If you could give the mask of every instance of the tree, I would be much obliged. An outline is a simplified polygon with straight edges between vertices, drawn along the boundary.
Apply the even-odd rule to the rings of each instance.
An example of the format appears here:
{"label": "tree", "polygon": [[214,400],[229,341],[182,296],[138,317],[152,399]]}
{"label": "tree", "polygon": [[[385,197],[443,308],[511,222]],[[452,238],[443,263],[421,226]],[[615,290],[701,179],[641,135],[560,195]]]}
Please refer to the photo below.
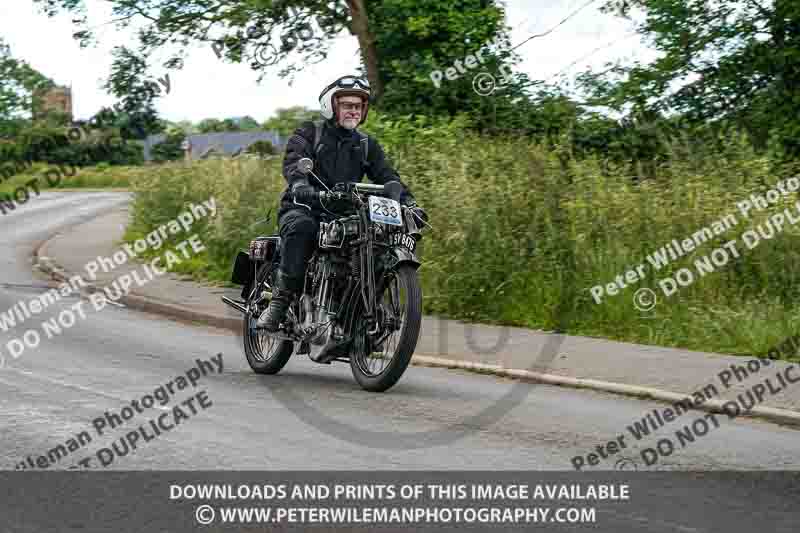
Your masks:
{"label": "tree", "polygon": [[170,128],[166,133],[166,137],[162,142],[157,144],[153,147],[151,152],[153,161],[158,162],[162,162],[179,160],[184,157],[184,152],[182,144],[186,138],[186,134],[179,128]]}
{"label": "tree", "polygon": [[231,118],[227,118],[222,121],[223,131],[231,132],[235,132],[242,131],[242,129],[239,123],[236,119]]}
{"label": "tree", "polygon": [[[239,63],[248,58],[254,71],[281,63],[285,65],[280,75],[287,76],[301,69],[307,64],[320,62],[326,58],[331,38],[346,27],[359,39],[370,78],[374,83],[377,93],[381,93],[374,51],[375,38],[368,24],[365,0],[180,0],[169,2],[158,0],[109,0],[115,20],[120,27],[128,27],[135,19],[146,24],[140,33],[141,52],[147,54],[166,44],[176,44],[184,48],[164,64],[168,68],[180,68],[185,54],[185,48],[192,42],[204,42],[217,45],[217,50],[229,60]],[[95,39],[92,29],[88,28],[85,16],[86,6],[84,0],[34,0],[44,6],[46,13],[52,16],[63,11],[73,15],[80,29],[74,35],[85,47]]]}
{"label": "tree", "polygon": [[260,126],[256,120],[252,117],[248,115],[248,116],[234,118],[233,120],[238,127],[242,131],[251,131],[260,130]]}
{"label": "tree", "polygon": [[198,127],[188,120],[182,120],[184,121],[179,121],[175,123],[171,123],[170,126],[181,130],[187,135],[191,135],[199,132]]}
{"label": "tree", "polygon": [[438,84],[431,77],[435,71],[443,72],[454,67],[456,61],[462,62],[467,55],[473,54],[502,35],[504,11],[490,0],[462,0],[452,1],[430,0],[397,0],[382,2],[381,9],[375,9],[370,15],[370,20],[379,39],[376,48],[381,59],[378,69],[379,77],[386,82],[385,106],[388,110],[404,112],[433,108],[434,112],[452,115],[464,111],[466,100],[476,102],[481,97],[474,92],[472,84],[474,76],[484,70],[497,70],[498,58],[490,53],[487,64],[471,70],[453,81],[443,77]]}
{"label": "tree", "polygon": [[283,137],[289,137],[302,122],[317,120],[321,117],[318,110],[313,110],[300,105],[287,108],[280,108],[275,111],[275,116],[271,117],[264,122],[263,129],[276,132]]}
{"label": "tree", "polygon": [[110,93],[120,99],[113,111],[106,108],[98,114],[106,124],[112,123],[119,127],[123,138],[128,139],[138,138],[143,139],[149,135],[164,132],[164,124],[158,117],[154,104],[154,100],[159,94],[152,81],[146,78],[147,72],[147,61],[145,56],[136,53],[125,47],[116,47],[112,53],[114,60],[112,64],[110,77],[104,86]]}
{"label": "tree", "polygon": [[[166,2],[159,0],[109,0],[118,25],[127,27],[135,18],[146,23],[140,32],[140,51],[145,57],[166,44],[178,45],[181,50],[163,64],[167,68],[180,68],[189,44],[207,42],[219,56],[234,62],[249,61],[252,69],[263,72],[266,67],[283,64],[280,76],[289,76],[307,66],[326,59],[332,38],[344,28],[357,38],[362,56],[363,70],[370,82],[375,102],[379,105],[386,84],[396,79],[395,93],[410,94],[409,80],[429,84],[426,78],[434,66],[447,67],[463,52],[479,47],[502,31],[503,10],[491,0],[177,0]],[[49,15],[64,11],[80,16],[86,9],[84,0],[34,0],[44,5]],[[87,46],[94,37],[84,18],[77,18],[80,29],[74,36]]]}
{"label": "tree", "polygon": [[10,48],[0,37],[0,137],[10,137],[23,126],[23,120],[27,119],[35,104],[34,96],[37,92],[51,88],[55,85],[53,81],[34,69],[23,60],[15,59],[11,54]]}
{"label": "tree", "polygon": [[222,121],[217,119],[209,118],[210,119],[205,119],[199,122],[197,126],[198,133],[205,133],[224,132],[229,131],[227,125]]}
{"label": "tree", "polygon": [[770,138],[777,139],[788,155],[800,156],[800,100],[797,96],[800,83],[800,3],[795,0],[719,0],[715,2],[696,0],[610,0],[605,6],[606,10],[628,17],[636,8],[643,12],[644,20],[637,29],[662,56],[650,65],[615,66],[607,74],[586,77],[598,102],[619,110],[631,107],[637,112],[680,113],[695,123],[716,122],[732,122],[748,130],[753,140],[764,147]]}
{"label": "tree", "polygon": [[276,155],[277,151],[271,142],[267,140],[259,140],[249,146],[246,151],[249,153],[258,154],[262,158],[269,156]]}

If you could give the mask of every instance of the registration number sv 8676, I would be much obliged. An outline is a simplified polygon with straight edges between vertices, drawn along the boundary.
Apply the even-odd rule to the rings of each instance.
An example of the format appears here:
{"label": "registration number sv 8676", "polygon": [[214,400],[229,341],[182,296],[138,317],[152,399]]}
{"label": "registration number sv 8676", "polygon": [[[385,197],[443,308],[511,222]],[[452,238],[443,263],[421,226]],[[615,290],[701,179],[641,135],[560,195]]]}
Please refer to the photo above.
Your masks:
{"label": "registration number sv 8676", "polygon": [[402,246],[413,252],[416,247],[416,240],[409,235],[402,233],[398,232],[390,235],[389,239],[389,243],[394,246]]}

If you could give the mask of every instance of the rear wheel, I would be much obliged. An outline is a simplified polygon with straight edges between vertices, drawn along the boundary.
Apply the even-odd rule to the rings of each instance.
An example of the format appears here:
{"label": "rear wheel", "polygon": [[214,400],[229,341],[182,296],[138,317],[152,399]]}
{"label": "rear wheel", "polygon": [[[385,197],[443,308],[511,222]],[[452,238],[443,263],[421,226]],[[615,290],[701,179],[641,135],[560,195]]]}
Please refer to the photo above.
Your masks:
{"label": "rear wheel", "polygon": [[355,325],[355,334],[350,362],[353,375],[357,382],[367,391],[382,392],[393,386],[401,377],[409,364],[417,343],[421,325],[422,307],[422,293],[417,271],[410,266],[404,265],[389,274],[382,294],[377,295],[378,307],[378,332],[371,335],[364,320],[359,319]]}
{"label": "rear wheel", "polygon": [[265,312],[269,302],[269,298],[261,298],[263,291],[272,291],[274,269],[272,264],[263,264],[256,275],[256,282],[247,300],[246,306],[248,310],[243,319],[243,343],[245,355],[249,365],[254,372],[261,374],[277,374],[286,364],[293,353],[294,343],[269,336],[265,330],[254,330],[257,320],[261,313]]}

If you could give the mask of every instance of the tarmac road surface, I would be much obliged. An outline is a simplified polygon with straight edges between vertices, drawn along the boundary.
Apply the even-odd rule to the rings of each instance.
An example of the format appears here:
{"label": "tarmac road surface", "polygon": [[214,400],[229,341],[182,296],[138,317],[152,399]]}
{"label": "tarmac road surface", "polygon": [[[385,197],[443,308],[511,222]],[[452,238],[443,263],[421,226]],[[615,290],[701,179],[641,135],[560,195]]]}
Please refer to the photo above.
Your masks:
{"label": "tarmac road surface", "polygon": [[[71,295],[16,327],[0,333],[4,366],[0,371],[0,464],[6,469],[27,468],[45,455],[48,468],[66,468],[88,459],[90,468],[136,470],[571,470],[574,456],[586,459],[600,444],[608,457],[599,461],[599,468],[653,470],[799,470],[800,436],[795,429],[752,420],[728,421],[724,415],[716,415],[719,428],[702,412],[688,412],[678,421],[636,444],[626,427],[664,404],[599,393],[535,384],[458,371],[411,366],[399,383],[386,394],[370,394],[358,388],[347,364],[316,365],[305,356],[294,357],[278,376],[255,375],[244,360],[239,337],[227,331],[177,322],[111,305],[98,312],[84,299]],[[65,226],[118,206],[128,196],[120,193],[47,193],[0,220],[0,313],[48,289],[47,282],[32,272],[30,257],[35,245]],[[40,344],[13,359],[6,344],[44,321],[70,308],[78,318],[73,326],[49,338],[42,332]],[[663,436],[677,444],[673,453],[648,469],[635,447],[654,447]],[[638,530],[697,531],[673,508],[671,520],[639,523]],[[172,386],[168,403],[138,410],[130,406],[168,383]],[[732,478],[726,486],[727,503],[744,513],[752,503]],[[694,442],[679,445],[674,431],[705,417],[708,428],[697,422]],[[622,435],[627,447],[610,454],[607,443]],[[474,416],[491,406],[493,419],[475,422]],[[114,430],[109,427],[116,416],[133,413]],[[773,518],[790,514],[774,501]],[[136,449],[125,435],[137,431]],[[75,444],[83,432],[92,440]],[[212,360],[221,353],[222,371]],[[68,452],[51,453],[61,443]],[[650,516],[647,509],[637,509],[637,515]]]}

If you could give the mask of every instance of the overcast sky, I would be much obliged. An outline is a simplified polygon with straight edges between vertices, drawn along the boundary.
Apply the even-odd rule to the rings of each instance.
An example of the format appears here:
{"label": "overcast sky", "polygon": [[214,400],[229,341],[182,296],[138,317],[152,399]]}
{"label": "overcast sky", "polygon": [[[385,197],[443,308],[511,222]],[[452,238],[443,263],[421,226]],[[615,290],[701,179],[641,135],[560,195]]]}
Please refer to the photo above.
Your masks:
{"label": "overcast sky", "polygon": [[[221,118],[250,115],[262,122],[278,108],[300,105],[316,108],[319,91],[328,83],[344,73],[354,72],[358,66],[356,37],[344,32],[333,42],[328,61],[307,68],[297,76],[292,86],[277,76],[277,68],[273,68],[259,85],[256,81],[259,75],[244,64],[226,64],[219,60],[208,45],[197,45],[191,50],[183,70],[170,72],[171,92],[157,99],[156,106],[162,117],[172,121],[189,120],[196,122],[205,118]],[[67,14],[48,19],[31,0],[0,0],[0,34],[10,46],[13,56],[24,60],[57,83],[72,87],[75,118],[82,119],[90,117],[102,107],[112,105],[115,99],[100,88],[109,73],[112,47],[123,44],[136,48],[136,42],[131,32],[117,31],[113,25],[104,25],[97,29],[98,47],[81,50],[71,34],[76,30]],[[619,59],[651,61],[655,56],[632,32],[632,23],[599,12],[600,0],[594,2],[549,35],[529,41],[516,50],[523,60],[517,68],[535,79],[548,79],[574,62],[563,74],[574,74],[589,66],[600,69],[608,61]],[[531,35],[547,31],[585,4],[588,0],[505,0],[513,44],[521,43]],[[109,1],[87,0],[89,25],[101,25],[111,20]],[[167,72],[156,67],[152,72],[158,76]]]}

